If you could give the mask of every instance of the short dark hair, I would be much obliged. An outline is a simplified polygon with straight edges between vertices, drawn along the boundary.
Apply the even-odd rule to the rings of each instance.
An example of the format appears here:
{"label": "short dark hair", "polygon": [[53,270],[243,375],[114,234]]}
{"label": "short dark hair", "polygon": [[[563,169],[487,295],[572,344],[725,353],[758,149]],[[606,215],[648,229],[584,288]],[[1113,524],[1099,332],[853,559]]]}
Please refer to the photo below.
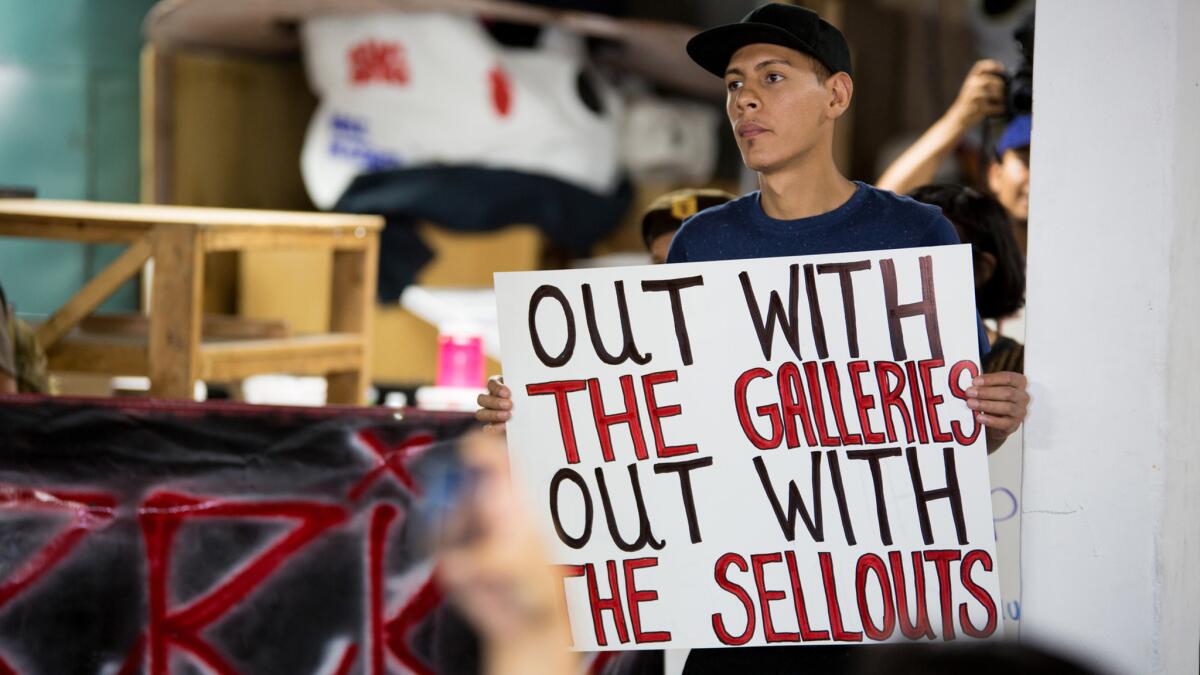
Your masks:
{"label": "short dark hair", "polygon": [[997,319],[1011,315],[1025,305],[1025,260],[1018,247],[1013,232],[1012,222],[1003,207],[996,199],[966,186],[943,184],[922,186],[911,192],[910,196],[918,201],[939,207],[948,220],[954,225],[962,242],[971,244],[974,264],[977,269],[983,252],[989,253],[995,258],[995,268],[990,278],[976,289],[976,302],[980,317]]}

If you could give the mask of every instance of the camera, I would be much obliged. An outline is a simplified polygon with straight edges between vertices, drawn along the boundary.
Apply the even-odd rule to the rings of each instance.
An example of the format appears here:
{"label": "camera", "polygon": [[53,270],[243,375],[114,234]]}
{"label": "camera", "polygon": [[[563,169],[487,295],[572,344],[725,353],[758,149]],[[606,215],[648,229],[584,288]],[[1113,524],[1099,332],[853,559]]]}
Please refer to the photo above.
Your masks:
{"label": "camera", "polygon": [[1012,33],[1019,47],[1021,55],[1021,60],[1015,72],[1005,76],[1005,92],[1006,116],[1010,118],[1014,116],[1032,114],[1033,84],[1034,22],[1034,15],[1032,12]]}

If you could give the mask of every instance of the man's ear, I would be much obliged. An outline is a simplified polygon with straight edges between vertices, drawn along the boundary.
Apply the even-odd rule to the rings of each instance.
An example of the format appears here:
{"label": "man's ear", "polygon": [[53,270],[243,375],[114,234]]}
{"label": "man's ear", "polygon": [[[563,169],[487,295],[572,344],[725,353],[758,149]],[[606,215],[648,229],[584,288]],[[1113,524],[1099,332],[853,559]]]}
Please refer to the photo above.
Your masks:
{"label": "man's ear", "polygon": [[853,81],[847,73],[839,72],[830,76],[825,82],[825,86],[830,95],[828,109],[830,119],[837,119],[844,115],[850,104],[853,94]]}

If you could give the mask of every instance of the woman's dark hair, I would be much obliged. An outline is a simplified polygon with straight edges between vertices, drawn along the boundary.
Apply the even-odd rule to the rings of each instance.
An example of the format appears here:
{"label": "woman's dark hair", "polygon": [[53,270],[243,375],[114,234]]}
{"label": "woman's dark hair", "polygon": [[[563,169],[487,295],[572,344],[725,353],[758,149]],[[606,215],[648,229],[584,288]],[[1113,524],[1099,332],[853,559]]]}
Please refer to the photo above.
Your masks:
{"label": "woman's dark hair", "polygon": [[1001,318],[1013,314],[1023,306],[1025,301],[1025,261],[1014,238],[1011,221],[1003,207],[998,201],[969,187],[945,184],[921,186],[909,194],[918,201],[939,207],[956,229],[962,242],[971,244],[975,269],[979,270],[982,254],[986,252],[995,258],[995,267],[991,276],[976,289],[976,304],[982,318]]}

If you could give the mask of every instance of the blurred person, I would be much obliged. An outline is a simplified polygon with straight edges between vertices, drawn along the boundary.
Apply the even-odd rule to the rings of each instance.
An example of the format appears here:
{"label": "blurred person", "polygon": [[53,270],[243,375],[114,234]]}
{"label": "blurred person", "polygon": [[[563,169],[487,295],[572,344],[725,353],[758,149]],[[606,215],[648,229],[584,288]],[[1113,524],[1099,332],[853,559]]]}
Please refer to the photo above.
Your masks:
{"label": "blurred person", "polygon": [[1007,211],[1012,220],[1013,232],[1022,255],[1027,255],[1027,226],[1029,211],[1030,175],[1029,171],[1032,118],[1028,115],[1022,115],[1015,118],[1007,125],[996,146],[992,160],[987,169],[988,188]]}
{"label": "blurred person", "polygon": [[644,212],[641,223],[643,241],[652,258],[653,265],[665,263],[672,239],[685,220],[705,209],[725,203],[735,198],[733,194],[717,189],[702,189],[684,188],[661,195],[651,202]]}
{"label": "blurred person", "polygon": [[958,146],[969,132],[990,117],[1005,113],[1005,66],[998,61],[985,59],[976,62],[968,73],[955,100],[942,116],[884,170],[876,184],[879,188],[901,194],[908,193],[920,186],[933,182],[938,169]]}
{"label": "blurred person", "polygon": [[[954,102],[947,111],[906,150],[885,169],[877,182],[878,187],[901,195],[933,181],[938,169],[971,129],[988,119],[1005,113],[1005,67],[997,61],[986,59],[976,62],[967,75]],[[993,194],[1010,216],[1015,238],[1022,256],[1026,254],[1029,188],[1029,173],[1031,118],[1029,114],[1020,114],[1009,121],[999,139],[986,168],[987,189]]]}
{"label": "blurred person", "polygon": [[[969,187],[947,184],[922,186],[909,194],[918,201],[937,206],[955,227],[962,242],[971,244],[977,308],[982,319],[999,320],[1017,313],[1024,306],[1025,278],[1025,261],[1018,248],[1007,213],[998,201]],[[992,329],[984,322],[991,350],[981,359],[984,373],[1008,371],[1023,372],[1023,344]]]}
{"label": "blurred person", "polygon": [[[579,671],[580,655],[569,650],[571,639],[561,578],[553,572],[544,542],[529,509],[512,488],[504,438],[477,432],[465,436],[461,443],[461,456],[468,483],[447,523],[437,566],[438,580],[459,612],[473,627],[481,648],[479,672],[489,675],[574,675]],[[447,646],[459,650],[469,639],[464,636]],[[468,667],[453,672],[468,672]]]}

